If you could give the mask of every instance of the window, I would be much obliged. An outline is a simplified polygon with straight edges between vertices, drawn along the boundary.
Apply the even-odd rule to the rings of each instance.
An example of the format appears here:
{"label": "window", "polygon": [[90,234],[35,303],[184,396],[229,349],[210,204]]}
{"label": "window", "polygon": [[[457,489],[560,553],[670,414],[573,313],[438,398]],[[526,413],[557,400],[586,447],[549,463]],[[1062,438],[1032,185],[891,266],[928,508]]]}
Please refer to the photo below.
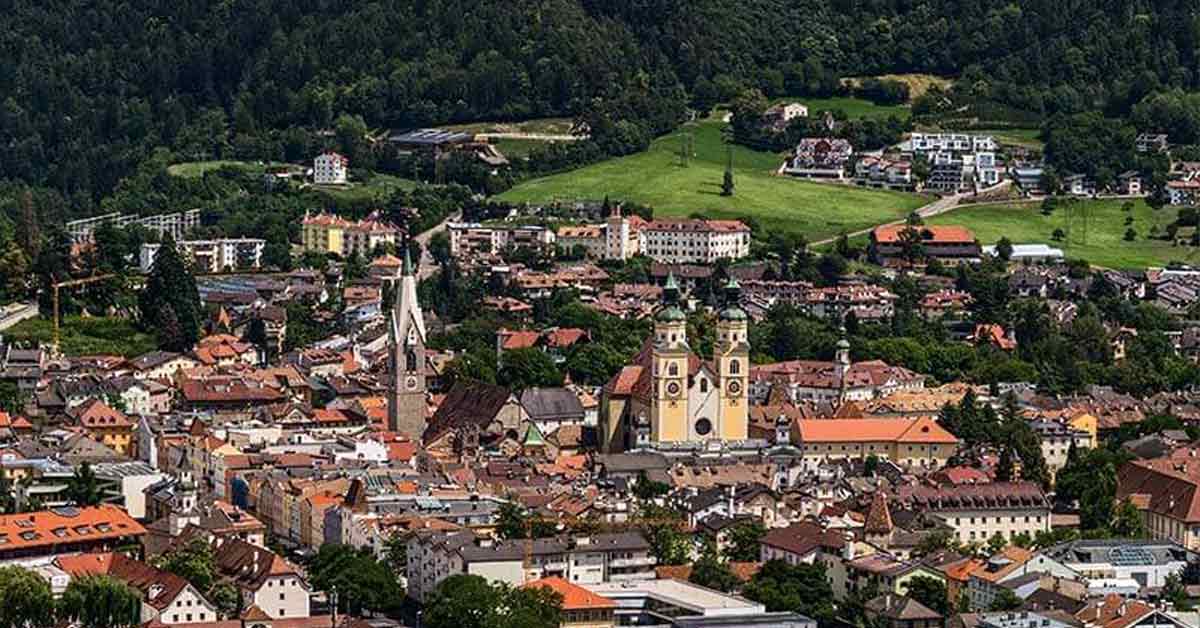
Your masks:
{"label": "window", "polygon": [[279,596],[280,601],[285,601],[285,593],[280,593]]}
{"label": "window", "polygon": [[186,621],[191,622],[193,618],[193,616],[191,613],[187,613],[186,616]]}
{"label": "window", "polygon": [[700,388],[700,393],[706,393],[708,390],[708,381],[702,378],[699,382]]}
{"label": "window", "polygon": [[738,375],[740,372],[740,361],[735,359],[730,361],[730,365],[729,366],[731,375]]}
{"label": "window", "polygon": [[668,367],[668,375],[674,377],[679,375],[679,368],[677,363],[671,362]]}

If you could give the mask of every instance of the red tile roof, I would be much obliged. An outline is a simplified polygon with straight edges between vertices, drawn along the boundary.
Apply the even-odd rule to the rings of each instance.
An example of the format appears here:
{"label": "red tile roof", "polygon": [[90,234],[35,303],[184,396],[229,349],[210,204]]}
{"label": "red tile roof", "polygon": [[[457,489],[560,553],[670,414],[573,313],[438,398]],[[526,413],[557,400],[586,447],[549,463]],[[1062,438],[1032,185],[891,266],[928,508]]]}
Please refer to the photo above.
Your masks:
{"label": "red tile roof", "polygon": [[127,537],[144,535],[146,530],[119,507],[105,504],[100,506],[80,508],[63,508],[4,516],[0,516],[0,555],[12,552],[42,549],[52,552],[57,547],[72,543],[84,543],[108,540],[115,540]]}
{"label": "red tile roof", "polygon": [[614,601],[599,595],[583,587],[568,582],[559,577],[547,577],[527,583],[525,588],[548,588],[558,593],[562,598],[561,608],[566,611],[579,610],[590,610],[615,609],[617,605]]}
{"label": "red tile roof", "polygon": [[974,233],[970,230],[962,226],[950,225],[909,227],[908,225],[885,225],[876,228],[872,234],[874,241],[884,243],[896,243],[900,242],[902,232],[910,228],[918,229],[922,235],[922,239],[927,242],[964,244],[970,244],[976,241]]}

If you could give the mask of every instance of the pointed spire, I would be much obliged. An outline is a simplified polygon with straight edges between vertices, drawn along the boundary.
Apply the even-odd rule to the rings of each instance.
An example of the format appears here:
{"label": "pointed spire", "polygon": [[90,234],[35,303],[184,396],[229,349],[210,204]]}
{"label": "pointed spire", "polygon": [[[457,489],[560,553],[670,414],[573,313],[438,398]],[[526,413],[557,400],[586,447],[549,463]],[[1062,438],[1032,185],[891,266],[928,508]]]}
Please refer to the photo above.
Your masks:
{"label": "pointed spire", "polygon": [[404,252],[402,270],[402,276],[412,276],[414,269],[410,251],[409,243],[406,240],[403,244]]}
{"label": "pointed spire", "polygon": [[664,301],[671,303],[678,299],[679,293],[679,287],[674,275],[673,271],[670,271],[663,290]]}
{"label": "pointed spire", "polygon": [[886,494],[882,491],[877,490],[873,498],[865,521],[864,530],[869,534],[876,534],[883,535],[890,534],[894,527]]}

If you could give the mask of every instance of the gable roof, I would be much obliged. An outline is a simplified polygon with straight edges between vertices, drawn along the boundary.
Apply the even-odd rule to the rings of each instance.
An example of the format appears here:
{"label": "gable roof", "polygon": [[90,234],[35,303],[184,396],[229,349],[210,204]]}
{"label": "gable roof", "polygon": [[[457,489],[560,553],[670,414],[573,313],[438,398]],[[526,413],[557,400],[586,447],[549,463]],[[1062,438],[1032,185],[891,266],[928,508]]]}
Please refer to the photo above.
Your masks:
{"label": "gable roof", "polygon": [[111,407],[99,399],[93,398],[68,411],[80,426],[90,429],[119,428],[131,428],[134,424],[125,414]]}
{"label": "gable roof", "polygon": [[473,425],[484,430],[491,424],[512,396],[509,390],[503,387],[479,382],[459,380],[453,386],[429,422],[423,436],[423,441],[429,443],[450,430]]}
{"label": "gable roof", "polygon": [[612,600],[597,594],[583,587],[571,583],[559,577],[547,577],[527,583],[524,588],[548,588],[559,594],[562,598],[561,607],[563,611],[586,610],[616,609],[616,603]]}
{"label": "gable roof", "polygon": [[532,420],[582,418],[584,410],[577,394],[566,388],[530,388],[523,391],[520,398],[520,403]]}

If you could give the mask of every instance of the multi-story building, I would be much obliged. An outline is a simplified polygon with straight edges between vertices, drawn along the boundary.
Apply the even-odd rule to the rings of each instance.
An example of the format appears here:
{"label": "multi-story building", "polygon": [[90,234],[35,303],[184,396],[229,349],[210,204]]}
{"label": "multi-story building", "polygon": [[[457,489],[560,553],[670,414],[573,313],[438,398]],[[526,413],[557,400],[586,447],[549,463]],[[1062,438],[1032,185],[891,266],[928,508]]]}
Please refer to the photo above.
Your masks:
{"label": "multi-story building", "polygon": [[914,182],[911,162],[903,160],[889,159],[884,157],[864,156],[855,165],[855,182],[860,185],[876,188],[910,190],[914,188]]}
{"label": "multi-story building", "polygon": [[612,581],[627,581],[654,578],[655,558],[651,555],[649,542],[639,533],[600,534],[589,536],[540,538],[528,543],[522,540],[498,541],[466,531],[443,533],[420,530],[410,536],[407,542],[407,575],[409,596],[422,602],[444,578],[457,574],[471,574],[519,587],[542,578],[557,577],[579,585],[595,584]]}
{"label": "multi-story building", "polygon": [[750,399],[755,403],[764,404],[778,386],[783,388],[784,398],[793,403],[808,401],[829,402],[837,406],[847,401],[866,401],[898,392],[924,390],[925,376],[901,367],[893,366],[881,361],[851,362],[848,341],[841,339],[838,344],[834,361],[796,360],[760,365],[750,368]]}
{"label": "multi-story building", "polygon": [[110,551],[116,548],[138,543],[147,531],[122,508],[110,504],[91,507],[67,507],[0,517],[0,559],[4,560],[94,551]]}
{"label": "multi-story building", "polygon": [[1080,450],[1091,448],[1092,442],[1091,435],[1085,431],[1077,429],[1063,422],[1055,421],[1037,420],[1030,423],[1040,440],[1042,452],[1046,467],[1052,478],[1066,465],[1069,452],[1072,446]]}
{"label": "multi-story building", "polygon": [[956,133],[913,133],[909,141],[911,152],[915,154],[924,154],[938,152],[970,153],[985,152],[992,152],[997,150],[997,144],[992,136],[987,136]]}
{"label": "multi-story building", "polygon": [[124,214],[117,212],[67,222],[65,228],[74,243],[91,242],[95,229],[103,225],[112,225],[118,228],[124,228],[134,225],[140,226],[164,236],[169,235],[176,241],[182,240],[186,233],[200,224],[200,209],[192,209],[186,211],[140,217],[134,214]]}
{"label": "multi-story building", "polygon": [[714,263],[721,259],[738,259],[749,256],[751,229],[740,221],[722,220],[681,219],[677,220],[654,220],[643,226],[640,231],[642,253],[656,261],[669,264],[704,263]]}
{"label": "multi-story building", "polygon": [[853,147],[847,140],[835,138],[806,138],[801,140],[782,168],[782,172],[789,175],[807,178],[816,178],[842,180],[846,175],[846,168],[853,152]]}
{"label": "multi-story building", "polygon": [[894,498],[894,508],[924,513],[935,517],[954,530],[958,543],[985,543],[997,535],[1008,541],[1018,534],[1027,534],[1030,538],[1050,529],[1050,503],[1042,489],[1035,483],[1021,481],[958,485],[911,485],[899,487]]}
{"label": "multi-story building", "polygon": [[482,255],[492,256],[500,254],[506,248],[526,248],[538,250],[550,250],[556,243],[555,231],[545,227],[534,225],[511,225],[493,226],[476,223],[450,223],[447,228],[449,234],[451,254],[457,257],[470,257]]}
{"label": "multi-story building", "polygon": [[1200,454],[1196,448],[1191,446],[1178,449],[1165,457],[1147,460],[1137,460],[1126,463],[1118,470],[1117,499],[1130,501],[1140,510],[1151,538],[1170,540],[1190,550],[1200,550]]}
{"label": "multi-story building", "polygon": [[601,447],[606,453],[666,444],[747,440],[749,427],[748,402],[750,363],[747,314],[739,307],[739,287],[733,280],[726,287],[725,306],[718,315],[713,361],[703,361],[694,354],[687,341],[687,318],[680,306],[680,293],[673,275],[669,275],[663,294],[664,306],[655,316],[654,333],[630,365],[623,367],[604,387],[599,418]]}
{"label": "multi-story building", "polygon": [[908,419],[800,419],[793,425],[793,440],[801,453],[801,463],[804,470],[813,471],[831,461],[864,459],[870,456],[888,460],[902,467],[932,469],[943,467],[957,450],[958,439],[930,418]]}
{"label": "multi-story building", "polygon": [[401,230],[393,224],[383,219],[379,212],[373,212],[361,221],[351,221],[332,214],[322,212],[315,215],[306,215],[302,223],[302,240],[304,252],[331,253],[346,257],[355,253],[368,258],[372,256],[376,248],[382,245],[396,245]]}
{"label": "multi-story building", "polygon": [[556,235],[556,245],[562,253],[571,254],[577,247],[581,248],[587,257],[593,259],[601,259],[605,257],[606,244],[605,235],[606,227],[597,225],[584,225],[582,226],[565,226],[558,229]]}
{"label": "multi-story building", "polygon": [[930,226],[884,225],[873,230],[871,236],[871,256],[878,263],[885,266],[903,265],[909,261],[904,258],[907,247],[905,232],[911,231],[915,232],[914,240],[920,243],[919,257],[925,260],[937,259],[944,264],[951,265],[980,262],[981,256],[981,248],[972,231],[964,227],[951,225]]}
{"label": "multi-story building", "polygon": [[[262,265],[262,258],[266,243],[264,239],[250,238],[225,238],[209,240],[184,240],[176,243],[177,248],[184,258],[190,261],[193,271],[197,273],[215,273],[231,270],[259,269]],[[139,258],[139,265],[142,272],[149,272],[154,264],[162,245],[155,243],[144,243],[141,248]]]}
{"label": "multi-story building", "polygon": [[1139,589],[1144,587],[1157,588],[1164,586],[1168,577],[1173,574],[1182,576],[1184,570],[1200,561],[1200,555],[1176,543],[1169,541],[1118,539],[1082,539],[1063,543],[1044,549],[1042,553],[1070,568],[1087,580],[1112,580],[1133,581]]}
{"label": "multi-story building", "polygon": [[330,151],[319,155],[314,159],[313,172],[313,182],[317,184],[346,184],[347,176],[349,161],[346,157],[338,153]]}

